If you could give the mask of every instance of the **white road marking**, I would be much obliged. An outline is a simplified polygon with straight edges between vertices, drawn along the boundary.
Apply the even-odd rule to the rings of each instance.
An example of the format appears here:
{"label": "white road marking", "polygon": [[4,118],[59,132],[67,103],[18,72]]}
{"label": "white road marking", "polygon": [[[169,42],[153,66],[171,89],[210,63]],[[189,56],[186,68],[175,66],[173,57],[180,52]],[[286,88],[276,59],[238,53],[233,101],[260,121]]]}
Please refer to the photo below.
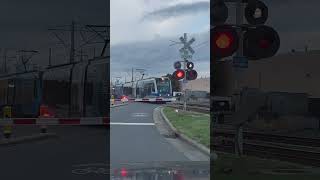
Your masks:
{"label": "white road marking", "polygon": [[154,123],[132,123],[118,122],[110,122],[110,125],[136,125],[140,126],[138,125],[147,126],[153,126],[156,124]]}
{"label": "white road marking", "polygon": [[132,113],[131,116],[134,117],[145,117],[149,116],[148,113]]}

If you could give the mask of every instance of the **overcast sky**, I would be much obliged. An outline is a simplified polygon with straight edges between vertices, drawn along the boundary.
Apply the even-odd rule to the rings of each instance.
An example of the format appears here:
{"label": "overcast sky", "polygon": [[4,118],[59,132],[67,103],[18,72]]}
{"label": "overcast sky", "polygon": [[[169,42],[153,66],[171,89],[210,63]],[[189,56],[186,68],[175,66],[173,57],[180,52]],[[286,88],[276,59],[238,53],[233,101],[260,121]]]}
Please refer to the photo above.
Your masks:
{"label": "overcast sky", "polygon": [[[7,0],[0,0],[0,59],[1,69],[3,66],[3,48],[9,48],[8,55],[10,56],[14,56],[17,50],[36,50],[40,52],[32,58],[31,63],[48,64],[48,52],[50,47],[54,48],[52,54],[53,63],[55,64],[64,60],[66,53],[65,48],[61,45],[57,45],[58,40],[47,29],[58,26],[64,26],[58,28],[69,29],[72,20],[77,21],[77,26],[88,24],[107,24],[109,21],[109,11],[108,4],[106,0],[78,0]],[[70,44],[70,32],[65,31],[63,32],[58,32],[59,36],[68,44]],[[81,45],[81,38],[78,32],[76,34],[76,44]],[[14,59],[9,59],[12,64],[16,63]],[[84,34],[86,37],[90,34]]]}
{"label": "overcast sky", "polygon": [[[196,38],[196,42],[191,45],[195,47],[196,52],[193,59],[195,65],[195,69],[199,72],[200,76],[209,76],[209,62],[209,4],[209,0],[132,0],[128,1],[124,0],[111,0],[111,73],[113,77],[120,76],[129,78],[130,68],[147,68],[147,75],[160,75],[173,72],[174,70],[172,66],[173,62],[179,59],[178,49],[180,45],[174,46],[168,46],[171,44],[170,40],[177,40],[185,32]],[[269,9],[269,17],[266,24],[275,28],[279,33],[281,41],[280,49],[278,53],[287,53],[292,49],[303,50],[306,44],[312,49],[320,49],[320,25],[316,22],[320,17],[319,9],[320,2],[316,0],[309,0],[305,2],[300,0],[263,0],[267,5]],[[227,22],[234,22],[235,18],[235,9],[233,4],[228,4],[230,17]]]}
{"label": "overcast sky", "polygon": [[199,76],[209,76],[210,71],[209,66],[209,1],[207,0],[115,0],[111,0],[111,72],[113,77],[121,76],[122,77],[127,76],[127,80],[132,76],[127,73],[131,72],[131,68],[145,68],[147,76],[160,76],[174,71],[173,64],[175,61],[180,60],[179,50],[183,45],[168,46],[173,43],[169,40],[179,41],[179,37],[188,32],[189,39],[195,36],[196,40],[192,45],[196,51],[193,58],[195,65],[195,69],[199,72]]}

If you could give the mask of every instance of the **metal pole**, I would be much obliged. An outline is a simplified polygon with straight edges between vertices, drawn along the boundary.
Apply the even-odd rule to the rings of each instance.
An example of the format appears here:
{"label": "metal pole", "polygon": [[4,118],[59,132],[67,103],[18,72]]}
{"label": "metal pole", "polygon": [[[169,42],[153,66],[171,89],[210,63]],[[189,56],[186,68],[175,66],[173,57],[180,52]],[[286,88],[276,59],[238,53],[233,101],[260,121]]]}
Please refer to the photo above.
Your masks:
{"label": "metal pole", "polygon": [[[237,133],[235,137],[235,151],[237,155],[241,156],[243,153],[243,127],[244,126],[240,125],[235,128],[237,128],[236,133]],[[236,9],[236,24],[239,25],[243,24],[243,15],[244,15],[243,11],[242,0],[238,0],[237,2]],[[243,44],[241,43],[243,40],[243,36],[241,28],[240,28],[238,32],[239,40],[240,41],[238,50],[236,54],[239,57],[243,55]],[[238,69],[235,69],[236,71],[234,75],[235,75],[235,89],[237,92],[241,90],[240,87],[239,80],[240,72],[238,72]],[[236,102],[236,106],[240,106],[239,102],[240,101]],[[239,100],[239,98],[236,98],[236,100]],[[238,108],[235,109],[238,110]]]}
{"label": "metal pole", "polygon": [[74,34],[75,36],[74,31],[75,31],[74,28],[75,24],[73,20],[71,26],[71,40],[70,55],[70,63],[73,63],[74,61],[74,50],[75,52],[74,46],[74,42],[75,44],[74,40],[75,42],[74,37],[75,39]]}
{"label": "metal pole", "polygon": [[51,66],[51,48],[49,48],[49,66]]}
{"label": "metal pole", "polygon": [[184,90],[184,101],[183,110],[186,111],[187,109],[186,105],[187,107],[187,102],[186,97],[187,99],[186,92],[187,92],[186,89],[186,80],[187,82],[186,75],[186,66],[187,62],[186,64],[186,59],[184,59],[184,73],[185,75],[182,83]]}
{"label": "metal pole", "polygon": [[6,75],[7,71],[7,50],[5,47],[4,52],[4,72]]}

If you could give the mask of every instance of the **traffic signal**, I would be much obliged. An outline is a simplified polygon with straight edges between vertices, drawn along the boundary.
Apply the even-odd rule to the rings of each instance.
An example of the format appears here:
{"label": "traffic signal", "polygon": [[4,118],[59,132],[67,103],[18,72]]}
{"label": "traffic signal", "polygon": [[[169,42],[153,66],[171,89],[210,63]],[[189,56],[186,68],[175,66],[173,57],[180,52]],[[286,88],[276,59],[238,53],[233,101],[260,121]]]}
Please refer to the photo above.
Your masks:
{"label": "traffic signal", "polygon": [[197,71],[193,70],[187,70],[186,73],[186,79],[189,80],[195,80],[197,77]]}
{"label": "traffic signal", "polygon": [[228,9],[223,0],[214,0],[214,2],[209,4],[211,5],[210,15],[210,18],[212,22],[213,23],[209,23],[213,25],[224,24],[228,17]]}
{"label": "traffic signal", "polygon": [[222,25],[224,26],[217,26],[212,29],[211,40],[211,47],[212,47],[211,51],[211,55],[216,58],[221,58],[231,56],[238,48],[239,44],[239,40],[237,32],[235,28],[231,26],[227,25]]}
{"label": "traffic signal", "polygon": [[187,62],[187,69],[192,70],[194,68],[194,64],[191,62]]}
{"label": "traffic signal", "polygon": [[185,71],[181,69],[178,69],[173,73],[173,77],[177,80],[179,80],[184,79],[185,75]]}
{"label": "traffic signal", "polygon": [[123,177],[127,177],[128,173],[126,169],[124,168],[122,168],[120,172],[121,176]]}
{"label": "traffic signal", "polygon": [[[231,56],[238,50],[239,44],[243,45],[243,56],[249,60],[255,60],[272,57],[276,54],[279,49],[280,45],[280,38],[277,32],[271,27],[263,25],[268,19],[268,8],[262,1],[258,0],[244,0],[243,2],[247,3],[244,14],[246,19],[249,24],[244,25],[242,24],[232,25],[213,23],[211,23],[215,25],[211,31],[211,56],[215,59],[220,59],[226,57]],[[211,11],[213,11],[220,8],[220,11],[225,6],[224,2],[219,0],[212,4]],[[220,22],[219,18],[217,18],[215,14],[211,14],[211,19],[216,20]],[[239,42],[241,36],[242,42]]]}
{"label": "traffic signal", "polygon": [[256,60],[264,58],[266,58],[274,56],[277,52],[280,46],[280,39],[278,34],[273,28],[263,25],[262,26],[258,26],[254,28],[249,28],[245,34],[244,33],[243,42],[243,55],[247,57],[248,59],[252,60]]}

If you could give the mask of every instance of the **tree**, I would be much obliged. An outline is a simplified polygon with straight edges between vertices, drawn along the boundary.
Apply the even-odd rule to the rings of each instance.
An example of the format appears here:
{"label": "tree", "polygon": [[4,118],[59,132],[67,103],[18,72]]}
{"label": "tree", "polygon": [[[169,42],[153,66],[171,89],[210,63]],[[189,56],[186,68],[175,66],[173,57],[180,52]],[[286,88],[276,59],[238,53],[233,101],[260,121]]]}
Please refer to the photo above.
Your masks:
{"label": "tree", "polygon": [[172,74],[168,74],[163,77],[169,77],[170,81],[171,79],[172,89],[173,91],[177,92],[181,91],[181,87],[180,82],[173,77]]}

